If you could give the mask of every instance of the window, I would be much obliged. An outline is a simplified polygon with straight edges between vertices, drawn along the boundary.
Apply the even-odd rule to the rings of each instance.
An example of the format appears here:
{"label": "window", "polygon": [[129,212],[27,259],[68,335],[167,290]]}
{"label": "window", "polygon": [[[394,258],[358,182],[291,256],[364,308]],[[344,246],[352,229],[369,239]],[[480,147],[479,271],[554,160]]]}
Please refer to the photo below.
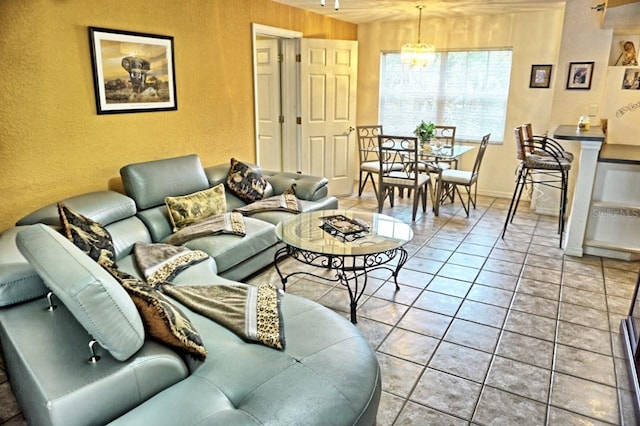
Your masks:
{"label": "window", "polygon": [[508,50],[484,50],[437,52],[435,62],[427,67],[412,68],[402,64],[400,60],[400,53],[383,53],[381,59],[379,120],[387,134],[410,135],[421,120],[431,121],[437,124],[456,126],[456,140],[471,141],[480,141],[483,135],[490,133],[492,142],[501,141],[504,134],[506,113],[511,68],[512,52]]}

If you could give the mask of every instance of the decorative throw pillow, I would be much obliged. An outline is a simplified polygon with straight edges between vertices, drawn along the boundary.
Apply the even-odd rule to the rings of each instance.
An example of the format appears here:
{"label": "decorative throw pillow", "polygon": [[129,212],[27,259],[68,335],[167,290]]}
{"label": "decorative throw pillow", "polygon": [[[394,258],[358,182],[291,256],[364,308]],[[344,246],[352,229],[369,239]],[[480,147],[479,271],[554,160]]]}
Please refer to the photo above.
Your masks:
{"label": "decorative throw pillow", "polygon": [[208,217],[226,212],[227,210],[224,185],[222,183],[214,187],[208,189],[184,196],[176,197],[166,197],[165,201],[173,227],[174,232]]}
{"label": "decorative throw pillow", "polygon": [[139,312],[148,335],[165,344],[179,351],[187,353],[199,360],[204,360],[208,353],[197,330],[183,312],[168,300],[165,296],[143,281],[124,272],[111,268],[107,268],[111,274],[115,277],[129,294]]}
{"label": "decorative throw pillow", "polygon": [[96,262],[105,267],[116,267],[116,261],[115,250],[112,238],[108,231],[99,223],[92,220],[71,209],[62,203],[58,203],[58,211],[63,232],[66,237]]}
{"label": "decorative throw pillow", "polygon": [[226,181],[226,185],[229,190],[238,197],[247,203],[251,203],[263,198],[267,186],[267,182],[262,176],[260,171],[249,165],[232,158],[229,172]]}

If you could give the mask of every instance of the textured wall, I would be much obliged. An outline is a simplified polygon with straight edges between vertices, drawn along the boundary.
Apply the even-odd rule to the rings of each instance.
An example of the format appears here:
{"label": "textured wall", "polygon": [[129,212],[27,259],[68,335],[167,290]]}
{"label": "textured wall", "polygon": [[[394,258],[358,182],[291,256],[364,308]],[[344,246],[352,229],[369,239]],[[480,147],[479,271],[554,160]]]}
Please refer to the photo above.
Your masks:
{"label": "textured wall", "polygon": [[[199,154],[205,166],[228,161],[231,156],[255,161],[251,43],[251,22],[303,32],[306,37],[356,40],[357,26],[265,0],[161,0],[132,2],[123,0],[0,0],[0,185],[0,230],[7,228],[25,214],[48,203],[83,192],[106,189],[122,190],[118,171],[124,164],[195,153]],[[96,113],[88,33],[88,26],[92,26],[174,36],[178,111],[165,112],[101,115]]]}

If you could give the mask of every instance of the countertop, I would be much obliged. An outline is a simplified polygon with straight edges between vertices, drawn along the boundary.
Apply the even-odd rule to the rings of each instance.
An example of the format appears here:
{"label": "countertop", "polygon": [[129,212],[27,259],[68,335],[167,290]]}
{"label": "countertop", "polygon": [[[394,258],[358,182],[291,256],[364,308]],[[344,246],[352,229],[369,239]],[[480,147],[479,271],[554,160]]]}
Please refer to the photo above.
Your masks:
{"label": "countertop", "polygon": [[564,140],[585,141],[597,141],[604,142],[605,136],[600,126],[593,126],[587,131],[578,131],[576,125],[559,125],[556,129],[552,137],[556,139]]}
{"label": "countertop", "polygon": [[640,164],[640,145],[609,144],[603,144],[599,154],[598,162],[618,163],[631,164]]}

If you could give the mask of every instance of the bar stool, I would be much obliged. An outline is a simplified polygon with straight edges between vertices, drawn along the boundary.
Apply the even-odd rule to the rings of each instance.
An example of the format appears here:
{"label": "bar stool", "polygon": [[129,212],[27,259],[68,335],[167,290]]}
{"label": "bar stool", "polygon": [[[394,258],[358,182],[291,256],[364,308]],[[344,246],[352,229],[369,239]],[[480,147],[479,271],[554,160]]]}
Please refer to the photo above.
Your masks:
{"label": "bar stool", "polygon": [[553,145],[545,142],[544,139],[533,138],[525,139],[524,133],[527,126],[521,126],[514,129],[516,144],[517,157],[520,161],[517,172],[516,183],[502,233],[503,239],[508,225],[513,222],[524,187],[528,184],[532,185],[537,184],[560,189],[560,200],[558,224],[559,245],[561,249],[565,222],[564,218],[566,211],[568,187],[568,177],[572,162],[562,156],[562,152]]}

